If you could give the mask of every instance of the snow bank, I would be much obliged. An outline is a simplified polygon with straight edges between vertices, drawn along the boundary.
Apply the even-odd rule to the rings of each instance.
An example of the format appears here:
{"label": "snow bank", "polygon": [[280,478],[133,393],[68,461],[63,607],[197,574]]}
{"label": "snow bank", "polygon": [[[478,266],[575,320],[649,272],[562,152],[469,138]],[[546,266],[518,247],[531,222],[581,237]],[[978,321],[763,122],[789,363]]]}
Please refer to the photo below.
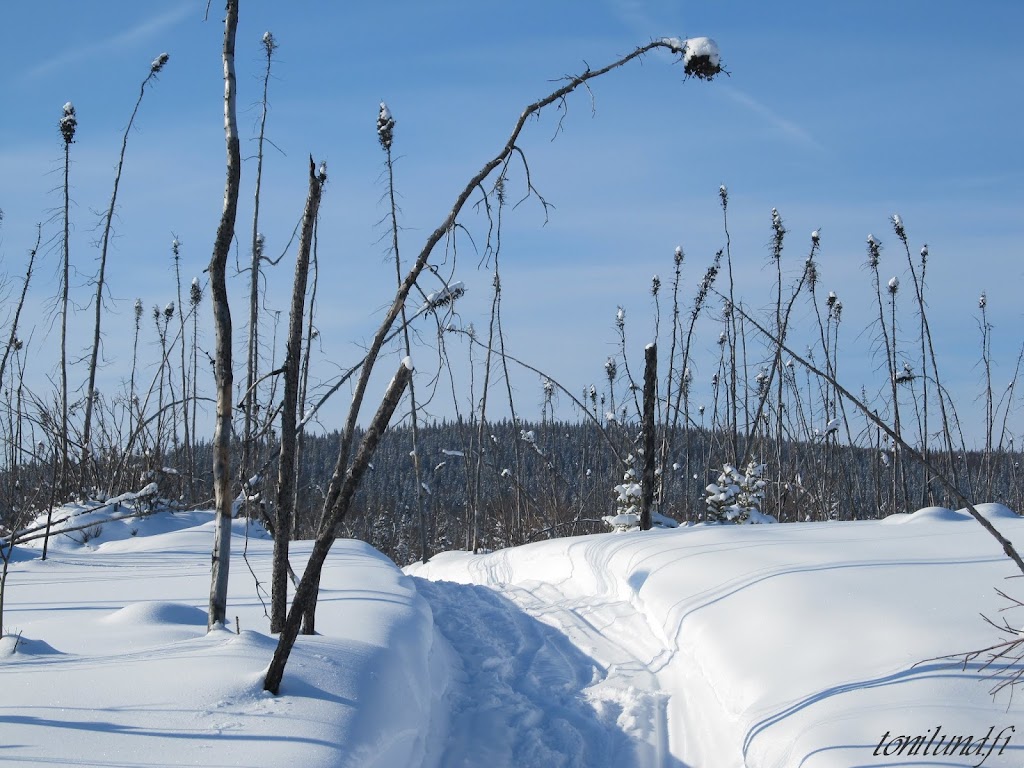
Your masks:
{"label": "snow bank", "polygon": [[[978,616],[980,612],[996,619],[1005,604],[994,588],[1020,593],[1007,579],[1017,573],[996,542],[964,513],[932,508],[905,517],[906,526],[884,521],[753,526],[710,526],[553,540],[481,556],[450,552],[407,570],[420,577],[486,585],[498,590],[543,594],[554,590],[580,617],[614,603],[638,612],[646,626],[631,625],[628,643],[661,648],[647,653],[658,687],[669,695],[666,724],[672,755],[685,764],[706,768],[746,766],[753,768],[848,768],[853,765],[976,765],[980,758],[938,757],[893,760],[882,753],[897,735],[943,734],[975,737],[974,746],[988,732],[1020,723],[1024,710],[1017,699],[991,698],[989,673],[940,657],[985,647],[1004,638]],[[1024,521],[1000,505],[980,505],[1010,539],[1022,539]],[[1008,766],[1023,744],[999,757],[994,753],[985,765]]]}
{"label": "snow bank", "polygon": [[[405,576],[385,557],[361,542],[338,541],[323,570],[316,636],[300,636],[290,659],[279,697],[262,691],[262,679],[276,646],[264,612],[273,544],[259,527],[234,521],[228,630],[206,631],[213,516],[209,511],[156,515],[131,521],[108,520],[87,547],[58,534],[46,562],[35,559],[12,563],[7,586],[4,624],[11,633],[0,640],[0,759],[15,764],[113,765],[322,766],[378,767],[433,765],[437,737],[447,731],[441,698],[448,685],[448,657],[436,641],[430,608]],[[300,574],[311,543],[297,541],[292,548],[292,564]],[[118,529],[136,525],[135,536]]]}

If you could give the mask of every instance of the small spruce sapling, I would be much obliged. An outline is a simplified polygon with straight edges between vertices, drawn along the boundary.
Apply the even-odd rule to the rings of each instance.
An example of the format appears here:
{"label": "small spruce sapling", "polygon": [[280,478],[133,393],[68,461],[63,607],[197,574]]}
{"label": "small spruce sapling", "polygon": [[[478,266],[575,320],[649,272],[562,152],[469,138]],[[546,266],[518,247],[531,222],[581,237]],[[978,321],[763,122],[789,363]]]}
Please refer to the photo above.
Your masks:
{"label": "small spruce sapling", "polygon": [[[639,526],[642,497],[642,486],[637,480],[635,468],[630,466],[624,474],[622,483],[613,487],[616,495],[616,514],[602,517],[603,521],[607,524],[616,532],[631,530]],[[634,457],[630,455],[627,459],[627,463],[631,465],[635,463]]]}
{"label": "small spruce sapling", "polygon": [[773,523],[778,521],[773,517],[761,511],[764,502],[767,483],[763,478],[768,465],[749,462],[744,474],[731,464],[725,464],[716,482],[706,486],[706,502],[709,519],[713,522],[724,523]]}

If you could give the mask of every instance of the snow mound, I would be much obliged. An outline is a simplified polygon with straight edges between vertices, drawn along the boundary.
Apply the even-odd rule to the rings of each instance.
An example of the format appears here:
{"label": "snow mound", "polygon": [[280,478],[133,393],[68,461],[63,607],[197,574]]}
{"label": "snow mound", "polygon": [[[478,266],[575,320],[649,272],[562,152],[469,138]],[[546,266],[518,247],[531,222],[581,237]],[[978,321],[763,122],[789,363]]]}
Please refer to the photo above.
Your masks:
{"label": "snow mound", "polygon": [[[1002,519],[1009,520],[1020,520],[1021,516],[1016,513],[1008,507],[999,503],[985,503],[975,505],[975,509],[984,517],[989,520],[998,520]],[[966,509],[960,511],[965,514],[969,514]]]}
{"label": "snow mound", "polygon": [[971,516],[963,512],[957,512],[943,507],[931,506],[916,511],[912,513],[898,513],[885,517],[880,523],[889,525],[941,521],[947,521],[951,522],[972,520]]}
{"label": "snow mound", "polygon": [[102,619],[107,623],[137,625],[141,624],[156,625],[180,625],[207,626],[208,613],[194,606],[177,603],[156,601],[131,604]]}
{"label": "snow mound", "polygon": [[0,659],[21,656],[47,656],[60,654],[60,652],[45,641],[27,638],[14,634],[0,635]]}

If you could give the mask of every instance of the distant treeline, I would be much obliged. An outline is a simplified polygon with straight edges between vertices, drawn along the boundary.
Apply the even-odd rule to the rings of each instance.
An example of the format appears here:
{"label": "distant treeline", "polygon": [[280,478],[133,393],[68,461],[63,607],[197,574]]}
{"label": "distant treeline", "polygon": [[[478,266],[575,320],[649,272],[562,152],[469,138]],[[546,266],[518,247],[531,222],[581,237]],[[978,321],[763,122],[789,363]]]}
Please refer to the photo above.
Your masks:
{"label": "distant treeline", "polygon": [[[507,420],[483,425],[449,421],[420,425],[418,438],[422,486],[418,495],[411,450],[412,429],[403,425],[387,430],[358,493],[355,508],[338,535],[364,539],[402,563],[418,558],[419,506],[421,498],[432,551],[469,547],[475,524],[487,548],[498,548],[550,536],[592,533],[609,530],[601,517],[615,512],[615,488],[637,453],[640,425],[612,423],[603,430],[593,423],[551,422],[514,424]],[[769,484],[764,511],[784,522],[874,518],[931,505],[959,507],[934,481],[925,486],[923,470],[907,469],[909,503],[893,506],[890,455],[880,437],[878,447],[849,446],[829,435],[816,442],[784,442],[782,470],[752,450],[756,462],[766,461]],[[705,487],[715,481],[735,444],[722,433],[692,427],[675,431],[663,473],[659,472],[659,511],[681,523],[706,520]],[[932,460],[958,478],[961,489],[976,501],[999,501],[1020,509],[1019,453],[1004,450],[986,458],[982,451],[956,455],[932,454]],[[337,454],[338,432],[306,436],[299,469],[296,538],[312,537]],[[253,512],[273,509],[277,468],[272,465],[260,487],[254,490]],[[162,491],[173,496],[180,478],[164,475]],[[197,466],[207,466],[208,444],[196,448]],[[275,446],[268,444],[261,450],[269,456]]]}

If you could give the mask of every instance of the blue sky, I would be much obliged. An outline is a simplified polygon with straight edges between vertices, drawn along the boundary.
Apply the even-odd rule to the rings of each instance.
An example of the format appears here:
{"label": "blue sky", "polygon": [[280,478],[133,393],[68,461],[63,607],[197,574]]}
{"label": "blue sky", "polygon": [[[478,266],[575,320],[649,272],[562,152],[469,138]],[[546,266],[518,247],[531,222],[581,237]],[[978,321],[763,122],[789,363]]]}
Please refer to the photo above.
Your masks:
{"label": "blue sky", "polygon": [[[410,258],[447,212],[460,187],[504,142],[518,113],[565,75],[600,66],[656,36],[712,36],[732,76],[711,82],[686,81],[668,54],[655,54],[595,82],[569,101],[560,132],[554,109],[529,124],[522,141],[535,185],[552,205],[547,223],[539,204],[522,204],[506,221],[502,256],[507,347],[575,391],[602,380],[604,359],[615,352],[614,310],[623,305],[636,357],[653,334],[649,279],[658,273],[667,284],[676,244],[687,253],[685,301],[724,238],[717,192],[721,183],[730,189],[730,231],[739,292],[753,308],[768,306],[774,291],[769,260],[770,210],[778,207],[790,232],[784,264],[796,274],[815,228],[822,230],[821,291],[836,290],[847,309],[844,331],[850,388],[879,381],[868,330],[873,297],[865,264],[865,236],[874,232],[886,247],[882,272],[903,276],[905,265],[888,218],[899,212],[916,247],[928,242],[933,327],[949,384],[969,416],[978,390],[977,296],[987,290],[1000,379],[1010,376],[1022,338],[1018,295],[1024,273],[1024,96],[1024,5],[1012,0],[974,4],[944,0],[867,0],[857,3],[640,1],[296,3],[242,0],[237,48],[240,127],[246,156],[253,150],[262,67],[261,35],[271,29],[279,43],[270,90],[268,136],[280,150],[268,154],[261,226],[272,254],[281,252],[302,209],[307,155],[327,160],[330,178],[320,215],[322,381],[355,360],[389,298],[395,270],[381,239],[383,157],[374,132],[378,102],[385,99],[395,116],[403,253]],[[42,0],[5,6],[0,27],[0,256],[9,294],[17,287],[37,222],[44,222],[44,258],[32,290],[37,388],[56,370],[44,307],[54,294],[63,146],[56,126],[62,105],[70,99],[78,110],[79,130],[72,152],[74,288],[85,325],[100,211],[109,197],[122,133],[151,59],[166,50],[171,61],[146,96],[129,141],[110,266],[113,312],[106,322],[107,389],[124,380],[134,298],[151,307],[175,299],[169,242],[180,238],[186,282],[206,268],[220,211],[223,180],[220,56],[223,8],[215,1],[205,22],[205,3]],[[468,285],[462,320],[484,326],[491,278],[464,239],[454,274]],[[254,163],[243,168],[240,258],[246,259]],[[270,277],[269,304],[283,309],[292,271],[285,260]],[[711,376],[716,331],[707,331],[697,352],[697,376]],[[516,379],[522,409],[529,415],[541,397],[535,376]],[[241,320],[245,277],[233,280],[236,322]],[[481,220],[468,213],[465,224],[482,243]],[[433,412],[451,415],[439,399]]]}

